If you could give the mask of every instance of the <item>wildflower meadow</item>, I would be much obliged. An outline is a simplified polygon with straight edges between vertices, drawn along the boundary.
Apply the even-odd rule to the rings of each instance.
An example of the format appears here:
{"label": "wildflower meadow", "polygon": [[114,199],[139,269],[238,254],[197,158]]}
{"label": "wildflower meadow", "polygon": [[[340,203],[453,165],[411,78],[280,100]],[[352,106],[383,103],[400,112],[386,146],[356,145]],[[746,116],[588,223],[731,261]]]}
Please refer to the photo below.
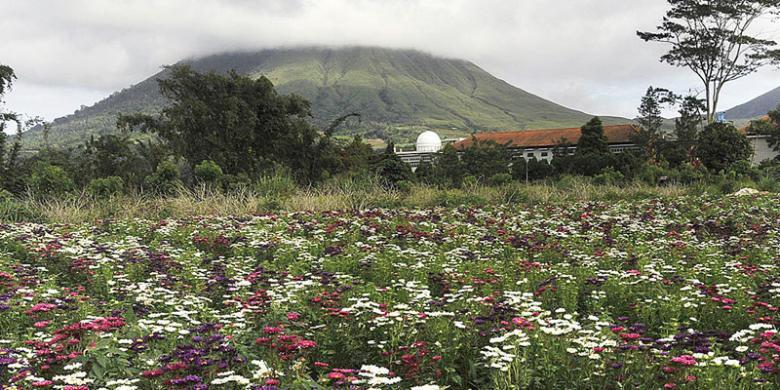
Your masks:
{"label": "wildflower meadow", "polygon": [[633,388],[728,389],[777,388],[780,384],[780,316],[780,198],[776,195],[704,196],[606,202],[578,202],[538,205],[283,213],[248,216],[152,220],[105,220],[87,224],[44,224],[20,223],[0,225],[0,389],[421,389],[610,389]]}

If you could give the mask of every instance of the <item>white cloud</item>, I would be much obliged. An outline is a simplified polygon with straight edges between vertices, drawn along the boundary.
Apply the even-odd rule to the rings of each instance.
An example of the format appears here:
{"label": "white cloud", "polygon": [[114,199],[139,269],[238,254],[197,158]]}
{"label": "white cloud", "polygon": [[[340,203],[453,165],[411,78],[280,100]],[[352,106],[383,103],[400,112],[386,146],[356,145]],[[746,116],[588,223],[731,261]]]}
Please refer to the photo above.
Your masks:
{"label": "white cloud", "polygon": [[[183,58],[225,51],[300,45],[371,45],[419,49],[443,56],[464,58],[519,87],[570,107],[598,114],[633,116],[639,98],[650,84],[684,91],[698,85],[688,72],[657,62],[664,46],[644,43],[637,38],[634,31],[652,29],[659,21],[667,5],[661,0],[298,0],[200,0],[196,2],[184,0],[25,0],[3,5],[5,17],[0,27],[2,61],[16,68],[20,86],[6,97],[10,108],[55,118],[156,73],[160,66]],[[724,92],[723,107],[739,104],[779,85],[779,72],[767,71],[736,83]],[[766,23],[761,31],[780,40],[779,25]]]}

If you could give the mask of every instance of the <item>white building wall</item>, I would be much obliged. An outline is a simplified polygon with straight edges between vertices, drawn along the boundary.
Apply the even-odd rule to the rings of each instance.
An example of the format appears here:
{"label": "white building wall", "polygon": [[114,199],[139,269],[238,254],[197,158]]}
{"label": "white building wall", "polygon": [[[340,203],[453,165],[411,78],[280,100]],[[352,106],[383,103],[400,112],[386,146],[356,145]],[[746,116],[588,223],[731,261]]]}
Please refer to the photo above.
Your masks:
{"label": "white building wall", "polygon": [[757,165],[766,160],[771,160],[778,156],[778,153],[773,150],[770,146],[768,140],[768,136],[762,135],[752,135],[747,137],[748,138],[753,149],[754,153],[751,161],[753,165]]}

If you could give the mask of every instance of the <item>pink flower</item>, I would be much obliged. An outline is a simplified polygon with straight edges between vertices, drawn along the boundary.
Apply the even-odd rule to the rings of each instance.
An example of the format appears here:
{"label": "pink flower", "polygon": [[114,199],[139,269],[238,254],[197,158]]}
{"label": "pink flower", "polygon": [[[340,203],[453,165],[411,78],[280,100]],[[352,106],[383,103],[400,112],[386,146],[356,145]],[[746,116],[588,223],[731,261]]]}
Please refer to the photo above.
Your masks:
{"label": "pink flower", "polygon": [[635,340],[640,338],[641,336],[640,334],[636,333],[623,333],[619,336],[624,340]]}
{"label": "pink flower", "polygon": [[335,380],[339,380],[345,378],[345,376],[343,373],[339,372],[331,372],[326,376],[330,379]]}
{"label": "pink flower", "polygon": [[50,321],[39,321],[34,323],[34,327],[39,329],[44,328],[50,324],[52,322]]}
{"label": "pink flower", "polygon": [[316,342],[309,340],[303,340],[298,343],[299,347],[304,349],[316,347],[317,346]]}
{"label": "pink flower", "polygon": [[671,359],[672,362],[687,366],[692,366],[697,364],[697,362],[693,356],[689,355],[682,355]]}
{"label": "pink flower", "polygon": [[291,321],[298,321],[301,315],[299,313],[295,312],[291,312],[287,313],[287,319]]}

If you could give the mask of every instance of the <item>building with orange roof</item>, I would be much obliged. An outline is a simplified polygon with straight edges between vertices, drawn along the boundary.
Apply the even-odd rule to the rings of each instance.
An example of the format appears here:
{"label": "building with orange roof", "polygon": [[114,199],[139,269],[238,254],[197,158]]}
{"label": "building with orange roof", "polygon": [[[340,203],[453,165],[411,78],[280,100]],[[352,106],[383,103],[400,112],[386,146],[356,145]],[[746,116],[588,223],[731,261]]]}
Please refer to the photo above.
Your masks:
{"label": "building with orange roof", "polygon": [[[467,149],[477,141],[492,141],[506,146],[515,158],[523,157],[527,160],[533,159],[551,161],[556,153],[562,153],[573,154],[581,134],[581,128],[564,128],[562,129],[547,129],[516,131],[478,133],[469,138],[460,141],[453,144],[456,149],[461,151]],[[638,148],[632,140],[634,135],[638,133],[639,129],[636,125],[630,124],[604,126],[604,133],[611,151],[617,153]]]}

